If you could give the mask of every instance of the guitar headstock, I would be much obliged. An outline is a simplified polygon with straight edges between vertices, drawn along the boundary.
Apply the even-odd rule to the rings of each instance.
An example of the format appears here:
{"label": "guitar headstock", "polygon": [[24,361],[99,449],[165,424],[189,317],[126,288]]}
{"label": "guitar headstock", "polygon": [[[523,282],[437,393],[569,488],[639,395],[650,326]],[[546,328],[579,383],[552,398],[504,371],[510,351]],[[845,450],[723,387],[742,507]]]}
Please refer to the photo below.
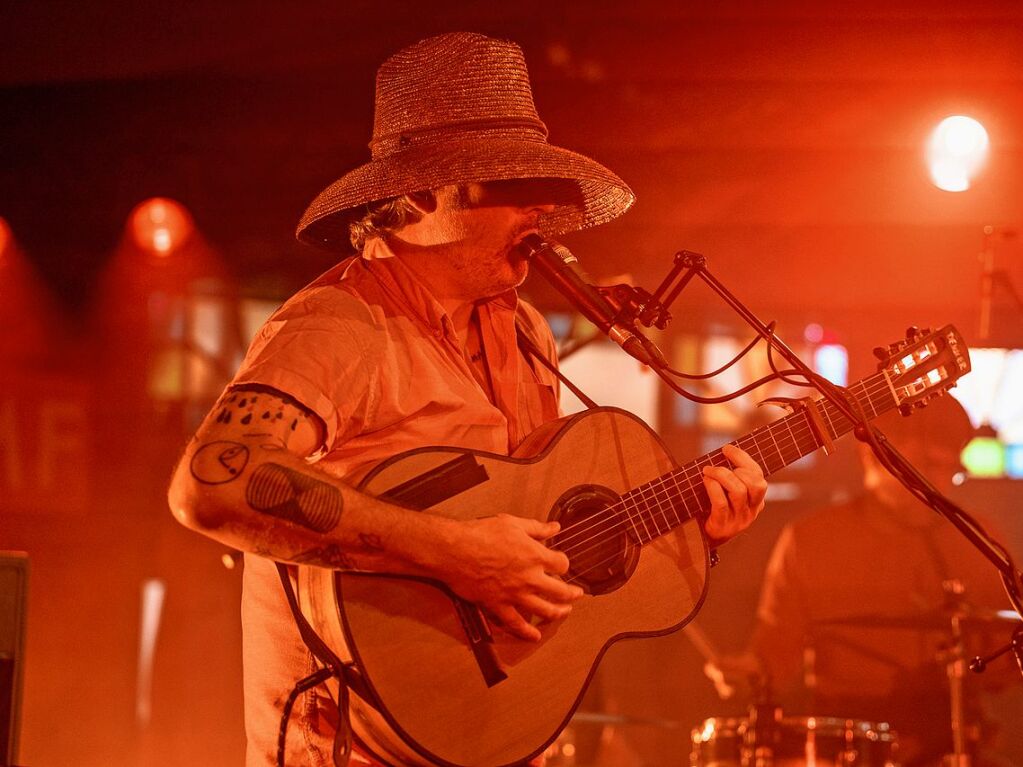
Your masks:
{"label": "guitar headstock", "polygon": [[908,328],[905,339],[889,346],[875,349],[875,354],[880,358],[879,372],[884,373],[890,384],[898,406],[902,414],[908,414],[913,408],[925,406],[929,400],[942,394],[952,387],[959,378],[969,372],[971,368],[967,345],[953,325],[948,325],[938,330]]}

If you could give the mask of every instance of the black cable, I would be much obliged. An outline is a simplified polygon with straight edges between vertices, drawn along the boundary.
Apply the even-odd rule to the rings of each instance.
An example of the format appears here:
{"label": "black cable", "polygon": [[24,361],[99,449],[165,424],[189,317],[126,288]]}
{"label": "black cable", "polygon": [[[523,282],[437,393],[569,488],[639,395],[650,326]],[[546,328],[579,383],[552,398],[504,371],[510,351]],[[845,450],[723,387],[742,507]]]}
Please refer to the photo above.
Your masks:
{"label": "black cable", "polygon": [[284,705],[278,734],[277,767],[285,767],[287,731],[292,709],[299,695],[323,682],[334,675],[333,669],[324,667],[297,682],[291,691]]}
{"label": "black cable", "polygon": [[805,380],[805,373],[803,380],[791,378],[779,371],[773,358],[772,352],[774,345],[773,323],[767,327],[771,332],[771,337],[768,341],[767,346],[767,360],[772,371],[784,382],[794,386],[810,388],[815,388],[812,380]]}
{"label": "black cable", "polygon": [[[700,374],[688,374],[670,367],[664,367],[665,371],[676,377],[691,380],[706,380],[714,377],[718,375],[731,367],[747,354],[762,340],[762,336],[756,335],[739,353],[723,366],[711,372]],[[772,321],[768,327],[772,333],[776,322]]]}
{"label": "black cable", "polygon": [[[718,404],[730,401],[750,392],[778,378],[775,374],[765,376],[731,393],[715,397],[702,397],[686,390],[668,376],[669,372],[655,367],[653,369],[669,388],[684,398],[699,404]],[[790,374],[798,371],[786,369],[783,373]]]}

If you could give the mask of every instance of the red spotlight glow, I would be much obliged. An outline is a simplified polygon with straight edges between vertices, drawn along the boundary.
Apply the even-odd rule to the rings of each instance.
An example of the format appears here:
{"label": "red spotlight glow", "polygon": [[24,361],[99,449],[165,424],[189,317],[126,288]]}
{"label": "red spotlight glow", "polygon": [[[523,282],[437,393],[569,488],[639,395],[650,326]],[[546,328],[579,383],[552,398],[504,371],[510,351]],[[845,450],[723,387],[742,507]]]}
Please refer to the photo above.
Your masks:
{"label": "red spotlight glow", "polygon": [[11,231],[9,226],[4,218],[0,217],[0,263],[2,263],[11,240]]}
{"label": "red spotlight glow", "polygon": [[182,246],[194,232],[194,225],[191,217],[184,207],[175,201],[167,198],[151,198],[137,205],[130,215],[129,224],[135,243],[141,248],[158,256],[165,257]]}

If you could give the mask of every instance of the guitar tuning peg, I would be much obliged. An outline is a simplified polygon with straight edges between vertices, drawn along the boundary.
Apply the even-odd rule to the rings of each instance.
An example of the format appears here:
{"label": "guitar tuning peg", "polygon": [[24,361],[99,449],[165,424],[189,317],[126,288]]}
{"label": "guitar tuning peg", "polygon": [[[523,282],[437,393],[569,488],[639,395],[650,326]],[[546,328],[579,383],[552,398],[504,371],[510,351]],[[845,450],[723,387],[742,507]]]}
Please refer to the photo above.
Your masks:
{"label": "guitar tuning peg", "polygon": [[920,329],[914,325],[910,326],[906,329],[906,339],[911,341],[916,339],[920,334]]}
{"label": "guitar tuning peg", "polygon": [[920,331],[920,335],[921,337],[925,336],[930,335],[932,331],[930,327],[927,327]]}
{"label": "guitar tuning peg", "polygon": [[887,360],[888,356],[888,350],[884,347],[878,346],[873,349],[872,352],[876,358],[882,361]]}

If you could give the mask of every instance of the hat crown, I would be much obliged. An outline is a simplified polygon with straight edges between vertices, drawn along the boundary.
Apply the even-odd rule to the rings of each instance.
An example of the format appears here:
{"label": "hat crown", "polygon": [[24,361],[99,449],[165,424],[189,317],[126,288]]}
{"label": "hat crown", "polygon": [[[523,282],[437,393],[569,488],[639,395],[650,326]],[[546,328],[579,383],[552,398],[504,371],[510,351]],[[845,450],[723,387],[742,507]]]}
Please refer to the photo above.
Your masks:
{"label": "hat crown", "polygon": [[474,33],[457,32],[428,38],[398,52],[382,64],[377,73],[373,138],[370,145],[375,160],[424,142],[448,141],[465,137],[466,133],[494,135],[509,132],[519,139],[546,140],[547,131],[535,108],[523,52],[517,44]]}

